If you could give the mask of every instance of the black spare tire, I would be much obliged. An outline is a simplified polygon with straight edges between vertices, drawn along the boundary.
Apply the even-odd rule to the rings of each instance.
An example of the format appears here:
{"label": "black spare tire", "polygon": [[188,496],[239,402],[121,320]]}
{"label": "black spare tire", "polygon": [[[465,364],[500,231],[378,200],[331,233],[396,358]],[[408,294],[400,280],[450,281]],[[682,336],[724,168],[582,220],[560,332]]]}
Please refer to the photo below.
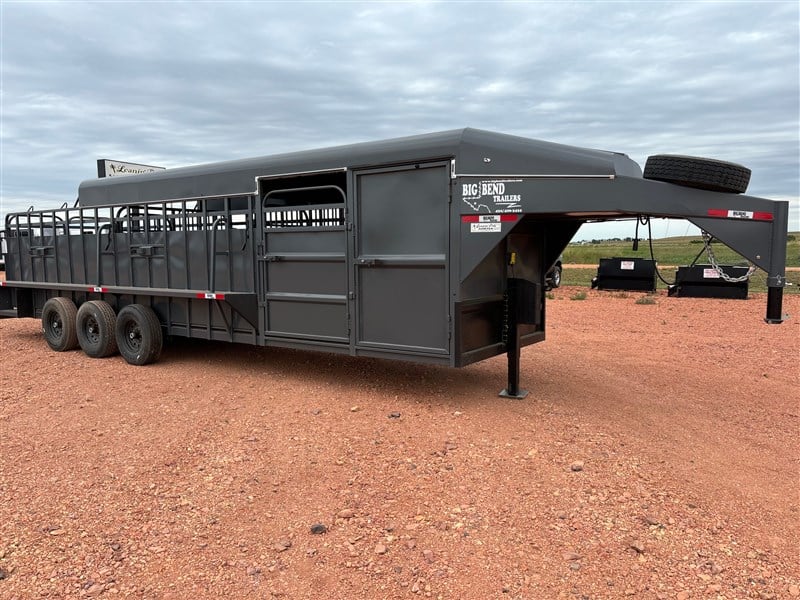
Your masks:
{"label": "black spare tire", "polygon": [[751,170],[741,165],[724,161],[697,157],[673,155],[655,155],[649,157],[646,162],[643,174],[644,178],[672,183],[678,185],[720,192],[737,193],[744,193],[748,186],[751,174]]}

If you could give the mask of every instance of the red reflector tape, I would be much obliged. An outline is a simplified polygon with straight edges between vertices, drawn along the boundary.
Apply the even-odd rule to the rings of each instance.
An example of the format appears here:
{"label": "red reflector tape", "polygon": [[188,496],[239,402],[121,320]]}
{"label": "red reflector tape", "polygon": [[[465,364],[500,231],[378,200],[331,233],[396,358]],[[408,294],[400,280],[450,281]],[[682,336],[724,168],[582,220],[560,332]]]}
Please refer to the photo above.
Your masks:
{"label": "red reflector tape", "polygon": [[498,215],[462,215],[461,220],[465,223],[479,223],[477,222],[485,223],[508,222],[515,222],[519,219],[519,215],[515,214],[502,214]]}
{"label": "red reflector tape", "polygon": [[0,287],[2,287],[6,285],[6,282],[4,281],[0,281]]}
{"label": "red reflector tape", "polygon": [[89,288],[90,293],[91,292],[98,293],[105,293],[107,292],[107,288],[103,287],[94,286]]}
{"label": "red reflector tape", "polygon": [[708,216],[714,217],[740,219],[763,220],[773,221],[773,214],[766,212],[758,212],[739,210],[715,209],[708,209]]}
{"label": "red reflector tape", "polygon": [[225,296],[224,294],[214,293],[197,293],[196,298],[203,299],[224,300]]}

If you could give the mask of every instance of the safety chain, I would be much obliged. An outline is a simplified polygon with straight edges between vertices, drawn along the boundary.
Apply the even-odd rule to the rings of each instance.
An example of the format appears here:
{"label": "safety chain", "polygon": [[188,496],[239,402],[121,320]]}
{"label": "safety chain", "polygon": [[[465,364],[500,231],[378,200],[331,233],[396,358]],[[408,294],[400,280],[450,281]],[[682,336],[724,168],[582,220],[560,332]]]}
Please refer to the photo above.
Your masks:
{"label": "safety chain", "polygon": [[714,254],[711,244],[712,236],[705,231],[701,230],[703,240],[707,256],[711,265],[717,272],[722,279],[730,283],[736,283],[749,280],[752,275],[756,270],[756,266],[751,263],[747,272],[747,273],[739,277],[732,277],[726,274],[719,265]]}

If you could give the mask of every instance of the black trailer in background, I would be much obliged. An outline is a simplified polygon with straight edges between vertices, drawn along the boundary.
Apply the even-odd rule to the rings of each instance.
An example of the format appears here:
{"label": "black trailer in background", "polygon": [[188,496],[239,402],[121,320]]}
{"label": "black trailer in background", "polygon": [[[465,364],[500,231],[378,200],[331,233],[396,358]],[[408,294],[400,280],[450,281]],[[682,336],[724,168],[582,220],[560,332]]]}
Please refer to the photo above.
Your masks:
{"label": "black trailer in background", "polygon": [[162,334],[461,366],[507,352],[509,359],[509,384],[503,395],[519,397],[519,348],[545,339],[545,274],[585,221],[645,216],[686,218],[768,272],[768,322],[781,322],[788,203],[747,196],[707,182],[680,181],[681,185],[643,178],[641,169],[625,155],[561,145],[471,129],[82,182],[77,206],[10,214],[5,223],[7,281],[0,288],[0,317],[42,317],[45,338],[56,350],[80,346],[92,356],[112,355],[117,349],[134,365],[157,359]]}

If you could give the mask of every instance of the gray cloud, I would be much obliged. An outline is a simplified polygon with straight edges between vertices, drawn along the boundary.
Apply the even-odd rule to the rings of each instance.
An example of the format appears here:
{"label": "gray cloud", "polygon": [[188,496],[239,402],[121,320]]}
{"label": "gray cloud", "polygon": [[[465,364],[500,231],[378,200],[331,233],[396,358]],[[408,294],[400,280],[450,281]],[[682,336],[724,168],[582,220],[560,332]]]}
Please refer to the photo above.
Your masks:
{"label": "gray cloud", "polygon": [[[347,3],[2,3],[3,97],[0,212],[72,202],[80,180],[94,176],[95,158],[106,157],[175,166],[472,126],[564,143],[626,152],[641,165],[650,153],[700,154],[745,164],[753,169],[750,194],[797,200],[800,186],[798,12],[797,3]],[[800,218],[794,213],[793,228],[800,228]]]}

